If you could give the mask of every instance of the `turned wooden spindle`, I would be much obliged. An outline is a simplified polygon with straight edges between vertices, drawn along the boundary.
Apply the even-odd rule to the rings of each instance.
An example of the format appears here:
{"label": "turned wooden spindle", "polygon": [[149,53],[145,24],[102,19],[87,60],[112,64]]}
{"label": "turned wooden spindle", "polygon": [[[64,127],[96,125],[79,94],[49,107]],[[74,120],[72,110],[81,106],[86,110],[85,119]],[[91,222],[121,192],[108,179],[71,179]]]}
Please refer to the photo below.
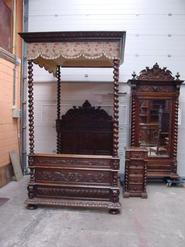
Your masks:
{"label": "turned wooden spindle", "polygon": [[[174,132],[172,140],[173,146],[173,150],[172,152],[174,160],[175,160],[174,165],[172,169],[172,172],[176,173],[177,171],[177,149],[178,133],[178,117],[179,101],[180,85],[177,85],[176,88],[176,98],[174,100],[174,120],[172,128],[173,130],[173,134]],[[176,80],[179,80],[180,75],[178,74],[180,73],[177,73],[176,78]]]}
{"label": "turned wooden spindle", "polygon": [[179,106],[178,98],[175,103],[175,109],[174,116],[175,114],[174,121],[174,127],[173,125],[174,129],[173,127],[174,132],[173,145],[173,157],[176,158],[177,154],[177,145],[178,129],[178,104]]}
{"label": "turned wooden spindle", "polygon": [[145,164],[144,169],[144,193],[146,193],[147,179],[147,164]]}
{"label": "turned wooden spindle", "polygon": [[113,62],[113,72],[114,86],[114,90],[113,107],[113,156],[118,156],[118,152],[119,138],[119,82],[118,84],[119,78],[119,59],[114,59]]}
{"label": "turned wooden spindle", "polygon": [[34,154],[34,146],[35,148],[34,141],[34,111],[33,98],[34,100],[33,93],[33,62],[34,61],[30,60],[28,62],[28,114],[29,132],[29,152],[30,154]]}
{"label": "turned wooden spindle", "polygon": [[125,184],[125,192],[128,192],[128,178],[129,180],[128,176],[129,172],[129,168],[127,163],[126,161],[125,168],[125,182],[124,180]]}
{"label": "turned wooden spindle", "polygon": [[131,103],[132,107],[131,118],[131,146],[135,146],[136,145],[135,142],[135,138],[136,134],[135,136],[136,132],[135,134],[136,130],[136,102],[135,97],[132,96]]}
{"label": "turned wooden spindle", "polygon": [[61,79],[60,66],[57,66],[57,119],[60,119],[61,108],[60,104],[61,98]]}
{"label": "turned wooden spindle", "polygon": [[[61,110],[61,77],[60,66],[57,66],[57,72],[56,70],[57,74],[56,74],[57,76],[57,120],[60,120]],[[61,153],[61,137],[59,132],[57,130],[57,153]]]}

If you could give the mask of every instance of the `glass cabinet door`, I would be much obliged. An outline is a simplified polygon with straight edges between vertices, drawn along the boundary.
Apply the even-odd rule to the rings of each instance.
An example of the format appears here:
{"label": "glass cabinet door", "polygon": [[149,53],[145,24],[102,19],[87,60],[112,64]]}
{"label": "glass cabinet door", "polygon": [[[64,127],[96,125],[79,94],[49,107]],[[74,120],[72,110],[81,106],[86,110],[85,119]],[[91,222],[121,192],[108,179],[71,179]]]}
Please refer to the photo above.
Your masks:
{"label": "glass cabinet door", "polygon": [[171,125],[170,127],[171,119],[170,112],[171,105],[170,100],[158,99],[140,99],[139,102],[139,145],[148,149],[148,155],[153,157],[158,156],[168,157],[169,156],[170,148],[170,133]]}

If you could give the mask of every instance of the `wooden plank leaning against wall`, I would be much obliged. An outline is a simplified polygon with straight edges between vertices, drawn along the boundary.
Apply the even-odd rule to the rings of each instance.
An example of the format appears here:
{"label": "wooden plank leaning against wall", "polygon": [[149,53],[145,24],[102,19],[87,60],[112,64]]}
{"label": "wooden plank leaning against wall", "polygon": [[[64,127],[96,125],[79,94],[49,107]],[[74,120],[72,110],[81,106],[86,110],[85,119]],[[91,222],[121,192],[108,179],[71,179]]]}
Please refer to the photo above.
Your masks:
{"label": "wooden plank leaning against wall", "polygon": [[[20,109],[20,92],[21,66],[20,62],[15,65],[16,61],[20,61],[21,55],[21,43],[20,39],[17,34],[18,32],[22,31],[22,1],[16,0],[0,0],[1,13],[0,14],[0,81],[0,187],[6,184],[10,181],[13,174],[12,167],[10,163],[9,152],[13,150],[19,151],[20,122],[20,118],[14,119],[12,116],[12,109],[13,105],[18,109]],[[8,25],[8,17],[9,15],[10,28],[7,33]],[[10,46],[7,45],[10,39]],[[6,39],[4,38],[6,34]]]}

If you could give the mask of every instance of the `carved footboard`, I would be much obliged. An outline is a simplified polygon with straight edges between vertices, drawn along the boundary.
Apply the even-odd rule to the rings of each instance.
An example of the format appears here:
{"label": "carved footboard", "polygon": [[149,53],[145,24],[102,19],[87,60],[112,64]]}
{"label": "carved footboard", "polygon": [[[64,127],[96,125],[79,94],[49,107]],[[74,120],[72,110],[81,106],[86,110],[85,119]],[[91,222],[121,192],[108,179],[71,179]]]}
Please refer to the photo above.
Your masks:
{"label": "carved footboard", "polygon": [[111,156],[89,155],[73,155],[59,154],[55,155],[43,154],[37,154],[29,156],[29,166],[31,173],[30,181],[28,187],[28,195],[29,197],[26,202],[29,207],[36,205],[55,205],[64,206],[100,208],[107,208],[115,211],[120,209],[118,179],[119,159]]}

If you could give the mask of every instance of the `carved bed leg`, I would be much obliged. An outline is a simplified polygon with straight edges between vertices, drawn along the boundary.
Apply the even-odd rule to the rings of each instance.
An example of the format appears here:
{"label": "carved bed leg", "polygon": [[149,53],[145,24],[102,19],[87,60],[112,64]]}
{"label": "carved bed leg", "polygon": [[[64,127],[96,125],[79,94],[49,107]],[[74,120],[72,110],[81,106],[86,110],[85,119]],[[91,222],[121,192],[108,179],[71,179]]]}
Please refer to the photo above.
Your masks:
{"label": "carved bed leg", "polygon": [[28,194],[28,198],[30,199],[26,200],[26,204],[27,204],[26,208],[32,210],[37,208],[37,205],[31,203],[30,200],[32,200],[35,196],[35,189],[34,185],[30,185],[30,183],[27,187]]}
{"label": "carved bed leg", "polygon": [[[112,189],[111,194],[111,201],[114,203],[119,203],[119,196],[120,192],[119,189]],[[120,213],[120,209],[118,208],[114,208],[114,205],[113,207],[109,209],[109,213],[111,214],[115,214],[113,215],[118,214]]]}
{"label": "carved bed leg", "polygon": [[109,212],[110,214],[117,215],[115,214],[120,214],[120,210],[118,209],[110,209]]}
{"label": "carved bed leg", "polygon": [[34,210],[38,208],[38,206],[33,204],[29,204],[25,207],[30,210]]}

